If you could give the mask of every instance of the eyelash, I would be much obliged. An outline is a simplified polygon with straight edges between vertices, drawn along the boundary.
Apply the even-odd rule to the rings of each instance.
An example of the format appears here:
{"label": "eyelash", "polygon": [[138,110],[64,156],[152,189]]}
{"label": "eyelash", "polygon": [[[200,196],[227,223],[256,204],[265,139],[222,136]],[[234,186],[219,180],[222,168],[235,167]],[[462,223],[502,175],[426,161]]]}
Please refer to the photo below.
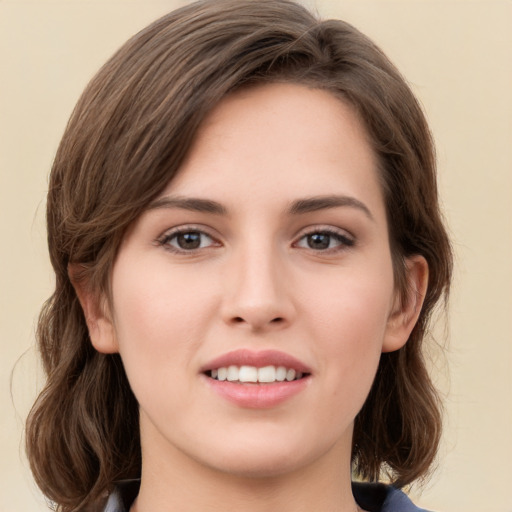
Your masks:
{"label": "eyelash", "polygon": [[[158,239],[157,243],[162,246],[167,250],[176,254],[191,254],[203,249],[207,249],[213,246],[219,246],[222,244],[201,228],[193,226],[185,226],[171,230]],[[332,253],[342,251],[355,246],[355,239],[344,232],[338,231],[332,228],[314,228],[310,230],[302,233],[293,245],[295,247],[300,247],[300,242],[312,236],[317,235],[325,236],[329,237],[329,246],[333,238],[337,242],[338,246],[319,249],[308,247],[301,247],[317,253]],[[188,249],[180,248],[171,244],[171,241],[182,235],[190,235],[192,234],[199,235],[199,242],[200,246]],[[206,237],[212,241],[208,246],[201,247],[203,237]]]}
{"label": "eyelash", "polygon": [[333,239],[339,244],[335,247],[330,247],[323,249],[315,249],[311,247],[303,247],[317,253],[331,253],[343,251],[354,246],[356,240],[345,232],[339,231],[330,227],[328,228],[320,228],[318,227],[302,233],[297,242],[293,243],[296,247],[302,240],[315,235],[321,235],[330,237],[329,243]]}
{"label": "eyelash", "polygon": [[[165,233],[162,237],[157,240],[157,243],[169,251],[178,254],[190,254],[201,249],[209,248],[211,245],[220,246],[220,242],[217,242],[215,238],[204,231],[204,229],[192,226],[186,226],[182,227],[176,228],[170,231]],[[189,234],[199,234],[201,238],[205,236],[214,242],[206,247],[202,247],[187,249],[176,247],[171,245],[171,241],[181,235],[186,235]],[[200,239],[200,244],[202,243]]]}

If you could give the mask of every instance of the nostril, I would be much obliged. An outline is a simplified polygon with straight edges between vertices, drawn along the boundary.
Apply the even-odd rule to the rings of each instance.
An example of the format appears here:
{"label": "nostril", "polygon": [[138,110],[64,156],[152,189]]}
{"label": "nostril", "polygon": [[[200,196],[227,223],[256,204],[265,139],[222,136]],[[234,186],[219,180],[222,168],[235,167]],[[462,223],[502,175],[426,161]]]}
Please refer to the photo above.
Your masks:
{"label": "nostril", "polygon": [[265,326],[269,327],[272,326],[279,327],[286,324],[286,317],[274,317],[263,315],[249,314],[246,316],[232,316],[229,320],[230,325],[246,325],[252,329],[260,330],[265,328]]}

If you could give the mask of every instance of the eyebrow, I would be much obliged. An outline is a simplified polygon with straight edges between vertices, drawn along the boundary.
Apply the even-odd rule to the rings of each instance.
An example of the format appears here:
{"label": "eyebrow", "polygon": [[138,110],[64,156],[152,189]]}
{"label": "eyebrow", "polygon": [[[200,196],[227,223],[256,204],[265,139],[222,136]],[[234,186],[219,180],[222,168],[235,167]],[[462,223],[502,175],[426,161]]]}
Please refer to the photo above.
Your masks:
{"label": "eyebrow", "polygon": [[351,196],[339,195],[326,195],[324,196],[316,196],[314,197],[301,199],[293,202],[289,208],[289,213],[294,215],[303,214],[320,210],[341,207],[350,207],[358,209],[365,213],[367,217],[373,221],[374,218],[369,208],[361,201]]}
{"label": "eyebrow", "polygon": [[198,198],[174,196],[166,196],[155,200],[148,206],[148,210],[164,208],[176,208],[205,213],[209,213],[219,215],[227,215],[227,210],[224,206],[217,202],[212,200]]}
{"label": "eyebrow", "polygon": [[[291,215],[299,215],[326,209],[341,207],[351,207],[362,211],[369,219],[374,220],[374,217],[368,207],[361,201],[351,196],[339,195],[326,195],[300,199],[292,202],[286,212]],[[209,213],[217,215],[228,215],[228,210],[220,203],[212,200],[199,198],[175,196],[166,196],[155,200],[148,206],[148,210],[164,208],[176,208],[204,213]]]}

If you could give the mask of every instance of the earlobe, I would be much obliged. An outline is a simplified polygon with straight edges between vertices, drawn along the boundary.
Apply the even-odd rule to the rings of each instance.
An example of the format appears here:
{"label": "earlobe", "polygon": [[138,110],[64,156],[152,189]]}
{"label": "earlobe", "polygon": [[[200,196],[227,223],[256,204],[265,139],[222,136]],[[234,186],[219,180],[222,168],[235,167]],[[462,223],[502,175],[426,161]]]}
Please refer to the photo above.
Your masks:
{"label": "earlobe", "polygon": [[68,264],[68,275],[74,288],[83,310],[91,341],[92,344],[97,351],[103,353],[118,353],[118,346],[115,331],[107,301],[104,296],[100,296],[92,291],[86,278],[83,278],[83,267],[79,264]]}
{"label": "earlobe", "polygon": [[428,285],[428,264],[424,257],[420,255],[414,255],[406,259],[406,266],[407,292],[405,298],[397,297],[392,311],[389,317],[382,348],[382,352],[390,352],[398,350],[405,345],[419,317],[425,297]]}

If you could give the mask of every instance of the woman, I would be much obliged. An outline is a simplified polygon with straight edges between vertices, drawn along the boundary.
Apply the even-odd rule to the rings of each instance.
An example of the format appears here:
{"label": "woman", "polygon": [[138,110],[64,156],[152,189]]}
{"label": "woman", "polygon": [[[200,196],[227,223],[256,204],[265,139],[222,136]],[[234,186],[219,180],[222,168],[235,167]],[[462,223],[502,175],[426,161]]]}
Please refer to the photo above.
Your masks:
{"label": "woman", "polygon": [[[418,511],[399,489],[426,475],[434,460],[440,435],[439,401],[423,362],[422,345],[431,311],[449,288],[452,256],[438,206],[433,147],[426,121],[411,91],[391,63],[364,35],[342,21],[320,21],[293,2],[223,0],[194,3],[161,18],[128,41],[93,78],[75,109],[58,150],[51,175],[47,209],[50,255],[56,274],[56,291],[41,313],[38,336],[48,380],[27,421],[27,448],[34,475],[43,492],[63,510],[149,511],[246,510]],[[354,474],[368,483],[350,483]],[[394,485],[375,484],[383,477]]]}

